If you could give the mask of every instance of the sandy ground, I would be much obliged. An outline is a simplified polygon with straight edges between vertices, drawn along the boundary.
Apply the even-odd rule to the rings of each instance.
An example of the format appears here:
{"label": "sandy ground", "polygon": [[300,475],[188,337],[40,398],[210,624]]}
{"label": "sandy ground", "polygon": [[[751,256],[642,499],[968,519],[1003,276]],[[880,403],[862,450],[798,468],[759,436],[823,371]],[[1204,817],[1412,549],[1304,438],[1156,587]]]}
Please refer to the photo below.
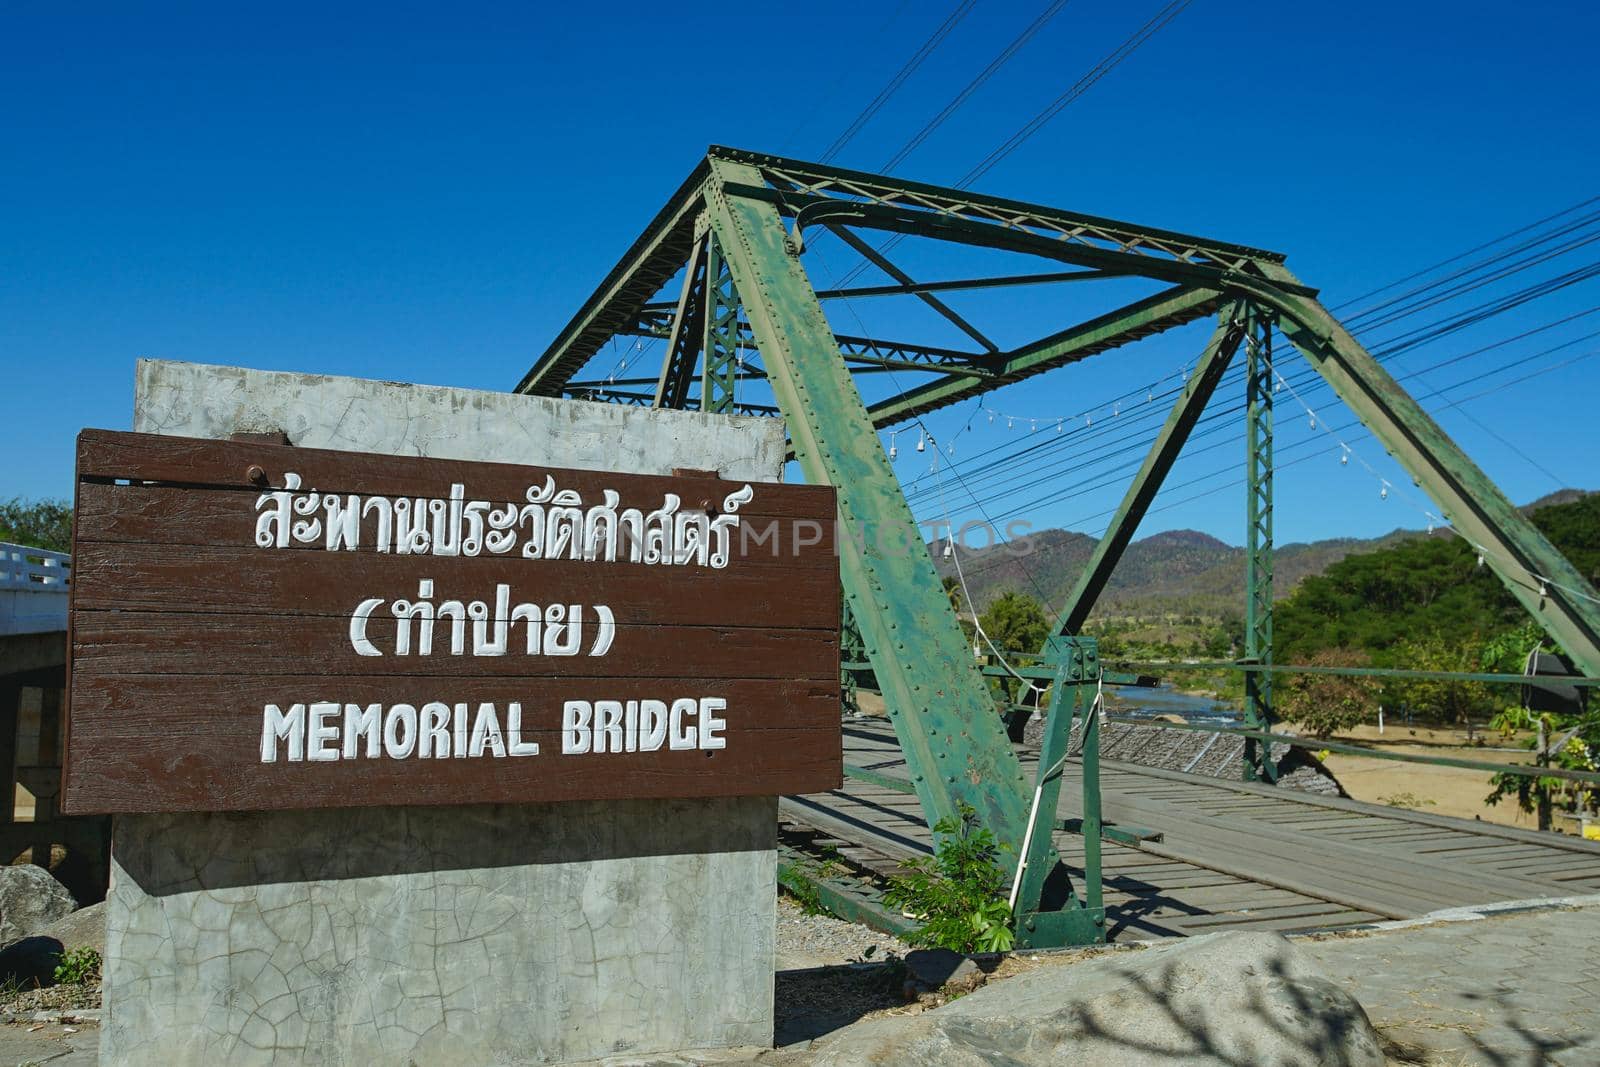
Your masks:
{"label": "sandy ground", "polygon": [[[1535,829],[1534,817],[1519,810],[1513,797],[1491,806],[1483,802],[1492,789],[1485,772],[1331,753],[1323,761],[1355,800],[1409,807],[1418,811]],[[1528,762],[1532,754],[1495,734],[1477,733],[1484,745],[1470,743],[1463,728],[1442,729],[1388,724],[1382,736],[1375,726],[1363,726],[1335,736],[1335,740],[1375,746],[1399,752],[1470,759],[1475,761],[1513,763]],[[1572,824],[1557,819],[1557,829],[1573,830]]]}

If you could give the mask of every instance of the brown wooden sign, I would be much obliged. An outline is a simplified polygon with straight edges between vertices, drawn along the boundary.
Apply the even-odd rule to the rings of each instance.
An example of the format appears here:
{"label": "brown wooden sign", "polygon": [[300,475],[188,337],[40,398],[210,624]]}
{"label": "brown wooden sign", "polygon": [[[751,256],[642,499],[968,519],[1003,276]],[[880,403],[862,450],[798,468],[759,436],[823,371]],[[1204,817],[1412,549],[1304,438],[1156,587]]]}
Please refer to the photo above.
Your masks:
{"label": "brown wooden sign", "polygon": [[841,782],[838,687],[840,607],[832,488],[472,463],[88,430],[79,437],[64,807],[66,814],[778,794],[832,789]]}

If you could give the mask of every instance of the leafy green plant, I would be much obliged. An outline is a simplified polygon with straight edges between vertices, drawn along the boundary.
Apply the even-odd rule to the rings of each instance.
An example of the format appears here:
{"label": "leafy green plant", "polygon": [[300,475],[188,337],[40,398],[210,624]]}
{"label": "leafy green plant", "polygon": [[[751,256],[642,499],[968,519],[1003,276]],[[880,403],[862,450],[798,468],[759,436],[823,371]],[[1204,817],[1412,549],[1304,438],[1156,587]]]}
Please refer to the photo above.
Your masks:
{"label": "leafy green plant", "polygon": [[797,878],[790,881],[780,882],[780,888],[790,896],[805,915],[809,916],[826,915],[828,911],[822,902],[820,892],[815,884],[809,881]]}
{"label": "leafy green plant", "polygon": [[63,953],[54,971],[54,979],[59,984],[86,984],[100,979],[102,960],[98,952],[89,948],[78,948]]}
{"label": "leafy green plant", "polygon": [[999,851],[991,832],[976,825],[975,810],[963,804],[958,815],[942,819],[933,827],[939,843],[934,856],[907,862],[908,874],[893,878],[884,893],[885,903],[903,910],[920,920],[921,926],[905,939],[912,944],[950,949],[964,953],[1004,951],[1013,947],[1012,914],[1004,895],[1009,873],[997,863]]}

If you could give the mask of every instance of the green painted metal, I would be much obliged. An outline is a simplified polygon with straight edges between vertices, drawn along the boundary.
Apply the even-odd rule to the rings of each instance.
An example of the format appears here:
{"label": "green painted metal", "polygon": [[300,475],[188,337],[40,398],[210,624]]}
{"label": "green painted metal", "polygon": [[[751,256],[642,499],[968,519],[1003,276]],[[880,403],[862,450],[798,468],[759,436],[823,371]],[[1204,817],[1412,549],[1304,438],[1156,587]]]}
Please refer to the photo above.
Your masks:
{"label": "green painted metal", "polygon": [[777,881],[802,899],[814,899],[832,914],[894,936],[903,938],[916,930],[918,924],[884,905],[876,889],[861,881],[825,873],[814,861],[795,850],[780,845],[777,869]]}
{"label": "green painted metal", "polygon": [[710,237],[696,242],[686,267],[680,295],[667,337],[666,349],[654,396],[654,407],[684,408],[700,348],[704,341],[702,323],[705,317],[705,293]]}
{"label": "green painted metal", "polygon": [[[1249,663],[1272,663],[1273,564],[1273,416],[1274,376],[1272,361],[1273,315],[1253,304],[1247,309],[1246,356],[1246,474],[1245,625],[1243,656]],[[1272,722],[1272,676],[1270,672],[1245,673],[1244,722],[1254,730],[1269,730]],[[1249,738],[1243,752],[1243,776],[1248,780],[1276,780],[1276,767],[1266,746]]]}
{"label": "green painted metal", "polygon": [[[1180,661],[1128,661],[1117,661],[1124,666],[1137,666],[1148,671],[1173,672],[1191,670],[1232,670],[1278,674],[1298,673],[1422,680],[1437,680],[1526,685],[1535,680],[1523,674],[1413,670],[1400,668],[1373,668],[1339,667],[1286,664],[1256,664],[1233,661],[1184,660]],[[1577,676],[1541,675],[1536,681],[1585,688],[1600,688],[1600,678]],[[1119,681],[1113,682],[1113,672],[1106,671],[1106,684],[1143,684]],[[1027,674],[1029,668],[1019,668],[1019,673]]]}
{"label": "green painted metal", "polygon": [[843,768],[845,776],[897,792],[915,796],[916,790],[908,780],[888,775],[866,768],[845,764]]}
{"label": "green painted metal", "polygon": [[707,258],[703,307],[704,332],[702,350],[701,411],[725,413],[733,409],[739,372],[742,368],[742,345],[738,329],[740,300],[714,234],[707,237]]}
{"label": "green painted metal", "polygon": [[1042,339],[1003,356],[993,379],[974,381],[944,380],[909,389],[899,396],[874,404],[869,410],[874,427],[884,427],[987,393],[1004,385],[1023,380],[1195,320],[1213,312],[1223,300],[1217,291],[1179,287],[1167,290]]}
{"label": "green painted metal", "polygon": [[808,481],[834,485],[845,534],[839,546],[841,578],[929,825],[958,814],[962,803],[971,806],[1000,843],[1014,850],[1020,845],[1026,813],[1022,770],[1007,741],[985,681],[973,665],[965,639],[880,442],[874,434],[860,432],[871,423],[809,281],[794,253],[780,216],[770,203],[727,193],[727,185],[761,180],[749,166],[712,158],[713,187],[707,196],[708,216],[739,292],[774,392],[786,420],[795,457]]}
{"label": "green painted metal", "polygon": [[[1600,772],[1575,770],[1531,764],[1512,764],[1451,757],[1423,755],[1259,730],[1202,723],[1161,722],[1159,728],[1236,735],[1272,744],[1283,744],[1307,750],[1345,753],[1403,762],[1471,770],[1492,774],[1506,774],[1524,777],[1548,777],[1593,785],[1600,784]],[[1118,717],[1109,721],[1150,726],[1149,721]]]}
{"label": "green painted metal", "polygon": [[[1164,839],[1164,832],[1141,827],[1115,824],[1102,822],[1100,836],[1107,841],[1133,846],[1146,841],[1159,842]],[[1056,820],[1056,829],[1076,834],[1083,834],[1083,820],[1078,818]],[[1145,720],[1133,720],[1107,719],[1111,721],[1146,722]]]}
{"label": "green painted metal", "polygon": [[1079,579],[1057,623],[1056,635],[1075,634],[1081,630],[1105,585],[1231,361],[1244,333],[1245,325],[1239,304],[1225,306],[1217,327],[1151,447],[1145,459]]}
{"label": "green painted metal", "polygon": [[[844,694],[867,679],[884,698],[929,825],[969,804],[1001,843],[1016,849],[1026,831],[1031,793],[1002,731],[994,700],[972,658],[875,431],[1219,312],[1223,323],[1142,468],[1067,611],[1059,642],[1079,628],[1242,336],[1252,337],[1247,393],[1249,625],[1242,669],[1251,680],[1251,725],[1270,725],[1271,636],[1272,462],[1271,319],[1311,362],[1528,608],[1590,677],[1600,675],[1600,605],[1589,583],[1563,559],[1287,269],[1276,252],[1029,203],[714,146],[519,384],[519,392],[682,408],[690,404],[696,366],[705,410],[784,416],[804,476],[839,489],[846,636],[858,635],[841,678]],[[1168,288],[1023,346],[1002,352],[935,293],[1108,277],[1139,277]],[[981,352],[831,332],[818,298],[905,297],[920,299],[976,341]],[[916,282],[861,236],[867,229],[1025,255],[1073,270]],[[806,232],[817,225],[832,229],[889,274],[896,284],[816,293],[801,265]],[[1097,856],[1077,907],[1054,913],[1019,906],[1019,944],[1038,946],[1096,940],[1104,930]],[[575,373],[618,336],[654,336],[669,341],[659,379],[573,383]],[[762,371],[738,367],[743,346],[758,347],[777,407],[735,400],[737,383],[762,378]],[[865,407],[852,377],[902,373],[934,375]],[[1101,836],[1097,760],[1085,760],[1085,834],[1097,852]],[[1087,696],[1056,676],[1070,647],[1058,645],[1057,656],[1016,672]],[[661,303],[661,288],[682,273],[677,301]],[[1098,743],[1098,717],[1088,716],[1084,744]],[[1246,729],[1254,742],[1271,734]]]}
{"label": "green painted metal", "polygon": [[[1083,939],[1066,943],[1093,944],[1104,939],[1099,771],[1098,711],[1096,704],[1100,667],[1096,642],[1091,638],[1056,636],[1047,642],[1045,655],[1054,668],[1030,814],[1030,826],[1015,889],[1014,920],[1018,943],[1043,944],[1040,925]],[[1071,725],[1075,717],[1081,722],[1079,751],[1083,792],[1083,816],[1079,827],[1085,844],[1084,876],[1080,887],[1068,881],[1053,839],[1063,771],[1070,756]],[[1066,881],[1065,898],[1044,908],[1047,884],[1053,876]],[[1051,917],[1063,913],[1099,913],[1100,921],[1063,920]]]}
{"label": "green painted metal", "polygon": [[1294,280],[1287,270],[1275,266],[1273,288],[1263,287],[1263,298],[1280,312],[1280,329],[1438,507],[1441,516],[1480,551],[1485,561],[1528,612],[1567,652],[1586,675],[1600,675],[1600,600],[1591,584],[1532,524],[1359,342],[1317,302],[1283,291],[1279,279]]}

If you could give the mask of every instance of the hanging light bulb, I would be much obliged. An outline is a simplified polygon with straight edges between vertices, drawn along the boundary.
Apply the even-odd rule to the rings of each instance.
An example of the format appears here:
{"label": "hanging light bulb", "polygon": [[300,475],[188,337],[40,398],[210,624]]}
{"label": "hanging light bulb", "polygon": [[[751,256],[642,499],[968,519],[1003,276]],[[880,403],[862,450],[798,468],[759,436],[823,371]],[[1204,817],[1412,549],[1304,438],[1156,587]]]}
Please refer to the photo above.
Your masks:
{"label": "hanging light bulb", "polygon": [[953,442],[947,446],[946,452],[947,456],[953,457],[955,450],[955,446]]}
{"label": "hanging light bulb", "polygon": [[919,437],[915,447],[917,452],[924,452],[926,448],[926,442],[924,432],[919,429]]}
{"label": "hanging light bulb", "polygon": [[1349,461],[1350,451],[1346,445],[1341,453],[1340,462],[1342,466],[1347,466]]}
{"label": "hanging light bulb", "polygon": [[1479,552],[1476,558],[1476,566],[1481,569],[1485,564],[1485,557],[1483,553]]}
{"label": "hanging light bulb", "polygon": [[1120,414],[1120,405],[1114,405],[1113,417],[1118,417]]}
{"label": "hanging light bulb", "polygon": [[1147,403],[1153,402],[1153,390],[1147,390]]}
{"label": "hanging light bulb", "polygon": [[1007,429],[1009,430],[1014,428],[1014,421],[1015,421],[1013,417],[1008,416],[1007,421]]}
{"label": "hanging light bulb", "polygon": [[988,423],[993,424],[995,420],[995,412],[992,410],[988,410]]}
{"label": "hanging light bulb", "polygon": [[1310,428],[1314,430],[1317,428],[1317,423],[1315,414],[1314,412],[1309,414],[1309,420]]}
{"label": "hanging light bulb", "polygon": [[1037,419],[1029,419],[1030,433],[1037,430]]}
{"label": "hanging light bulb", "polygon": [[1427,534],[1432,535],[1435,531],[1435,524],[1432,516],[1429,514],[1427,528]]}
{"label": "hanging light bulb", "polygon": [[1539,587],[1538,594],[1541,599],[1545,598],[1547,594],[1547,588],[1545,579],[1539,578]]}
{"label": "hanging light bulb", "polygon": [[1057,423],[1057,429],[1058,435],[1064,433],[1063,424],[1064,420],[1058,418]]}
{"label": "hanging light bulb", "polygon": [[896,458],[898,453],[897,454],[896,434],[892,432],[890,446],[888,452],[889,458],[892,460]]}
{"label": "hanging light bulb", "polygon": [[1380,489],[1380,499],[1387,499],[1388,495],[1388,486],[1387,482],[1384,482]]}

